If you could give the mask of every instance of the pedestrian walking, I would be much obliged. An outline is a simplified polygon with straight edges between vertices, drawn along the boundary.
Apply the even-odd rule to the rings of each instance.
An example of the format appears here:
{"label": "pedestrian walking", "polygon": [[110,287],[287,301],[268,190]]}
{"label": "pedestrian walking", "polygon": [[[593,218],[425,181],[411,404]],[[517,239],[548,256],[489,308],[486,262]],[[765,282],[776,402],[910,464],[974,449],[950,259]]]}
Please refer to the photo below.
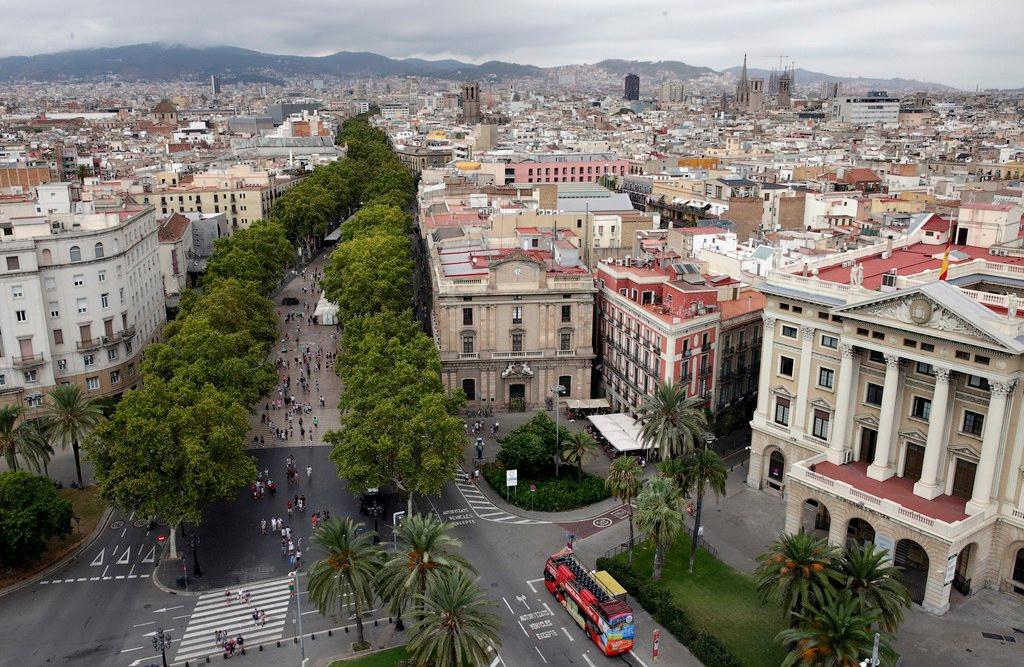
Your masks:
{"label": "pedestrian walking", "polygon": [[261,534],[265,536],[267,533],[267,523],[266,518],[262,519],[260,524],[261,530]]}
{"label": "pedestrian walking", "polygon": [[312,472],[313,470],[311,465],[307,465],[306,469],[307,479],[308,480],[312,479],[311,478]]}
{"label": "pedestrian walking", "polygon": [[253,621],[254,627],[260,626],[259,625],[259,611],[254,609],[251,615],[251,617]]}

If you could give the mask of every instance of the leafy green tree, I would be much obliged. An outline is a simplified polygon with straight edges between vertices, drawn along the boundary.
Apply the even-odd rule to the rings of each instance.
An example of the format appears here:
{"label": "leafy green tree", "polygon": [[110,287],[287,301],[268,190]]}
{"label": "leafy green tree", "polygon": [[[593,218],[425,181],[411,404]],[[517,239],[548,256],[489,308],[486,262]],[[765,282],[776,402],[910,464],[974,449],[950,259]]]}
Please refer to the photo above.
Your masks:
{"label": "leafy green tree", "polygon": [[65,536],[71,531],[72,507],[70,502],[62,498],[49,479],[21,471],[0,472],[0,563],[6,566],[23,567],[39,559],[45,550],[47,540]]}
{"label": "leafy green tree", "polygon": [[143,517],[161,517],[171,525],[171,555],[176,558],[176,528],[183,522],[199,524],[208,504],[234,498],[239,490],[256,478],[257,472],[252,459],[244,451],[248,422],[243,408],[210,385],[200,387],[178,380],[167,382],[155,377],[148,380],[144,388],[126,393],[111,419],[100,423],[86,445],[89,458],[95,463],[95,474],[104,498],[127,513],[133,511]]}
{"label": "leafy green tree", "polygon": [[343,323],[354,317],[375,313],[383,310],[402,311],[409,307],[411,299],[411,279],[413,266],[409,241],[405,236],[375,236],[356,239],[339,245],[331,255],[329,263],[324,271],[323,288],[327,298],[338,306],[339,318]]}
{"label": "leafy green tree", "polygon": [[583,471],[583,463],[596,455],[598,449],[597,442],[586,431],[571,431],[560,441],[561,457],[564,462],[577,465],[577,479],[582,481]]}
{"label": "leafy green tree", "polygon": [[[781,631],[775,640],[793,647],[783,662],[783,667],[859,667],[864,659],[871,656],[874,639],[872,627],[882,622],[880,611],[873,608],[863,609],[849,590],[837,591],[826,589],[820,600],[811,600],[804,611],[796,614],[797,626]],[[896,656],[891,647],[888,635],[883,635],[880,644],[880,654],[885,664],[892,664]]]}
{"label": "leafy green tree", "polygon": [[903,609],[910,607],[911,599],[898,568],[888,564],[888,551],[876,548],[874,544],[868,543],[863,547],[855,543],[843,550],[841,557],[834,561],[832,566],[837,574],[839,588],[849,591],[858,605],[861,614],[875,608],[879,611],[881,627],[888,632],[895,632],[903,618]]}
{"label": "leafy green tree", "polygon": [[688,568],[689,573],[693,572],[699,540],[704,494],[709,490],[719,497],[724,496],[726,489],[727,471],[721,457],[713,451],[705,447],[701,447],[692,451],[684,457],[685,470],[682,489],[684,494],[688,496],[692,493],[696,495],[695,517]]}
{"label": "leafy green tree", "polygon": [[629,540],[628,563],[632,564],[634,541],[633,506],[632,501],[636,498],[641,486],[642,469],[634,457],[629,455],[616,458],[611,464],[608,475],[605,481],[606,487],[616,499],[620,500],[627,508],[627,516],[629,527]]}
{"label": "leafy green tree", "polygon": [[407,234],[411,223],[409,217],[400,208],[379,204],[366,205],[342,225],[341,232],[341,241],[346,242],[358,238],[379,235],[401,236]]}
{"label": "leafy green tree", "polygon": [[762,600],[774,602],[780,605],[791,625],[795,625],[805,608],[813,601],[822,599],[823,592],[832,586],[837,576],[831,566],[837,554],[836,548],[808,533],[802,531],[794,534],[785,534],[773,541],[766,552],[758,556],[759,565],[755,573],[755,581]]}
{"label": "leafy green tree", "polygon": [[45,440],[35,437],[34,426],[28,422],[17,423],[24,411],[22,407],[17,405],[5,405],[0,407],[0,449],[9,468],[14,471],[18,470],[18,458],[20,457],[29,467],[38,472],[41,466],[47,464],[53,450]]}
{"label": "leafy green tree", "polygon": [[678,490],[669,479],[661,477],[656,477],[649,480],[644,486],[637,499],[636,522],[638,531],[655,546],[655,553],[652,576],[653,580],[660,580],[664,561],[665,552],[684,525],[682,503],[682,498]]}
{"label": "leafy green tree", "polygon": [[294,242],[300,241],[311,247],[315,237],[324,235],[330,222],[337,214],[337,200],[326,188],[315,182],[306,181],[295,186],[284,194],[275,202],[271,211],[271,217],[281,223],[288,239]]}
{"label": "leafy green tree", "polygon": [[340,519],[334,518],[320,525],[314,533],[312,540],[324,553],[324,557],[314,563],[307,574],[307,588],[310,600],[323,615],[351,607],[355,613],[358,649],[363,650],[369,646],[365,640],[362,620],[364,612],[372,607],[375,598],[373,585],[381,560],[381,554],[372,543],[373,531],[361,532],[362,524],[357,524],[351,519]]}
{"label": "leafy green tree", "polygon": [[657,386],[652,394],[645,399],[638,412],[637,420],[641,426],[641,438],[645,445],[659,450],[663,459],[683,454],[702,443],[704,434],[708,431],[707,415],[698,405],[697,401],[686,397],[685,385],[678,383],[663,382]]}
{"label": "leafy green tree", "polygon": [[228,334],[246,332],[261,345],[264,352],[269,351],[271,345],[277,341],[277,317],[273,302],[253,289],[250,284],[231,277],[204,284],[202,292],[191,290],[184,292],[181,299],[177,318],[168,322],[164,330],[164,340],[169,339],[175,335],[182,324],[192,317],[203,318],[216,330]]}
{"label": "leafy green tree", "polygon": [[411,629],[411,638],[407,647],[416,667],[431,667],[438,665],[453,667],[472,667],[489,664],[491,657],[487,649],[492,648],[496,651],[501,644],[499,618],[489,610],[492,604],[481,589],[474,585],[466,571],[460,568],[451,568],[431,584],[427,593],[417,596],[423,605],[424,613]]}
{"label": "leafy green tree", "polygon": [[55,453],[47,431],[47,426],[45,418],[37,418],[23,424],[21,436],[23,442],[22,457],[31,469],[38,473],[42,468],[44,476],[49,478],[48,465]]}
{"label": "leafy green tree", "polygon": [[453,551],[461,546],[461,542],[450,535],[451,524],[443,522],[433,514],[413,514],[407,516],[394,531],[397,547],[394,553],[384,564],[377,576],[377,588],[382,598],[388,601],[390,610],[400,618],[403,610],[417,601],[416,595],[425,595],[430,585],[452,568],[461,568],[470,572],[475,572],[467,560]]}
{"label": "leafy green tree", "polygon": [[543,411],[537,413],[528,421],[498,441],[501,446],[496,459],[507,468],[516,468],[527,474],[541,474],[549,470],[554,456],[557,452],[557,442],[568,435],[565,429],[561,429],[561,438],[556,439],[556,424]]}
{"label": "leafy green tree", "polygon": [[253,339],[247,331],[225,333],[215,329],[205,317],[193,314],[182,321],[165,343],[155,344],[149,347],[142,368],[144,378],[158,377],[168,381],[175,378],[187,381],[198,387],[209,383],[244,407],[252,406],[273,389],[277,382],[277,372],[266,360],[266,346]]}
{"label": "leafy green tree", "polygon": [[293,252],[281,224],[273,220],[257,220],[245,229],[240,229],[230,236],[218,239],[215,243],[215,251],[208,262],[203,279],[204,287],[219,280],[233,278],[240,281],[253,283],[259,294],[264,295],[270,294],[279,283],[283,270],[291,261]]}
{"label": "leafy green tree", "polygon": [[100,405],[89,398],[78,385],[66,384],[58,386],[49,392],[48,400],[43,407],[43,419],[48,437],[63,448],[71,447],[74,455],[77,479],[80,488],[84,488],[80,459],[80,445],[94,428],[103,422],[103,415]]}

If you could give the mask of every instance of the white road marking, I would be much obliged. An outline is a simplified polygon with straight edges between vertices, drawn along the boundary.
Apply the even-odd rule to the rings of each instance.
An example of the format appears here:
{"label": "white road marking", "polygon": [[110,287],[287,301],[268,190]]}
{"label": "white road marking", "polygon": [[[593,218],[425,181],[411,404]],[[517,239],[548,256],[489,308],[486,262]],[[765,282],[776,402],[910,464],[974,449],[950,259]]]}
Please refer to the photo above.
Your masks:
{"label": "white road marking", "polygon": [[68,579],[64,579],[64,582],[67,583],[71,583],[75,581],[75,579],[74,578],[70,578]]}
{"label": "white road marking", "polygon": [[151,621],[149,622],[133,625],[133,627],[143,627],[149,625],[155,624],[155,621]]}
{"label": "white road marking", "polygon": [[142,650],[144,647],[142,646],[138,646],[140,647],[135,647],[121,650],[120,653],[124,653],[133,652],[138,650]]}
{"label": "white road marking", "polygon": [[109,565],[107,566],[105,566],[105,568],[101,575],[101,577],[104,577],[105,579],[108,569],[109,569]]}
{"label": "white road marking", "polygon": [[530,588],[533,593],[537,593],[537,590],[534,585],[535,583],[544,581],[544,577],[536,579],[530,580],[525,581]]}
{"label": "white road marking", "polygon": [[524,633],[525,636],[529,637],[529,634],[521,622],[517,620],[517,622]]}
{"label": "white road marking", "polygon": [[638,656],[634,650],[630,650],[630,654],[639,663],[641,667],[647,667],[646,663]]}
{"label": "white road marking", "polygon": [[130,560],[131,552],[131,547],[127,547],[124,552],[115,563],[119,565],[128,564]]}
{"label": "white road marking", "polygon": [[129,572],[129,575],[127,575],[131,578],[135,578],[134,571],[134,569],[135,565],[133,564]]}
{"label": "white road marking", "polygon": [[105,551],[101,550],[94,559],[91,564],[91,566],[98,566],[103,565],[103,559]]}
{"label": "white road marking", "polygon": [[179,609],[184,607],[184,605],[179,605],[172,607],[166,607],[159,609],[155,610],[151,613],[162,613],[173,610]]}
{"label": "white road marking", "polygon": [[125,535],[127,531],[127,525],[122,532],[121,537],[123,538]]}
{"label": "white road marking", "polygon": [[545,664],[549,663],[548,662],[537,646],[534,646],[534,648]]}
{"label": "white road marking", "polygon": [[116,575],[115,578],[117,580],[121,580],[125,579],[125,575]]}
{"label": "white road marking", "polygon": [[585,652],[582,656],[587,663],[590,667],[596,667],[589,657]]}
{"label": "white road marking", "polygon": [[45,585],[51,583],[47,580],[44,580],[39,582],[40,585]]}
{"label": "white road marking", "polygon": [[97,581],[101,578],[97,576],[95,577],[91,577],[90,576],[89,581]]}
{"label": "white road marking", "polygon": [[567,629],[563,626],[560,627],[560,628],[562,632],[566,635],[570,642],[574,642],[575,640],[571,633],[569,633]]}
{"label": "white road marking", "polygon": [[82,582],[87,581],[87,578],[85,577],[81,577],[77,579],[78,582]]}
{"label": "white road marking", "polygon": [[[145,558],[142,559],[141,563],[151,563],[155,562],[155,546],[153,546],[147,554]],[[141,554],[141,548],[140,550],[140,556]]]}
{"label": "white road marking", "polygon": [[515,615],[515,613],[511,606],[503,595],[502,599],[506,606],[513,615]]}

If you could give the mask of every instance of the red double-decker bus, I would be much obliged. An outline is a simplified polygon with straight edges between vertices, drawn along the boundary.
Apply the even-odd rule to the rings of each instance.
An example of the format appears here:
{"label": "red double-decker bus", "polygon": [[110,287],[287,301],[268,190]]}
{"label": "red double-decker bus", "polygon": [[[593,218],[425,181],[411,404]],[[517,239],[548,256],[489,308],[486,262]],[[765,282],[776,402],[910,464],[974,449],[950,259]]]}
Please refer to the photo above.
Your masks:
{"label": "red double-decker bus", "polygon": [[576,557],[571,549],[566,547],[549,557],[544,568],[544,579],[545,585],[596,645],[608,656],[616,656],[630,651],[634,644],[635,629],[632,609],[624,599],[626,591],[606,572],[590,573]]}

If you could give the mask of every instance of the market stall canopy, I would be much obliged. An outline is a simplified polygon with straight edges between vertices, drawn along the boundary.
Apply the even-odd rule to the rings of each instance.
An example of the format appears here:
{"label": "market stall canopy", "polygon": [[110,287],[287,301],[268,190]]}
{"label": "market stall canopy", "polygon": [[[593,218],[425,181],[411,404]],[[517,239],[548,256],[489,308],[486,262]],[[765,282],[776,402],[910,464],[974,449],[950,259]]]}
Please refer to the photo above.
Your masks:
{"label": "market stall canopy", "polygon": [[337,324],[337,316],[338,306],[329,301],[322,294],[315,308],[314,314],[318,319],[319,324],[331,326]]}
{"label": "market stall canopy", "polygon": [[564,399],[560,402],[567,408],[571,410],[604,409],[610,409],[610,404],[608,400],[604,398],[598,398],[594,399]]}
{"label": "market stall canopy", "polygon": [[612,445],[616,450],[621,452],[642,450],[646,448],[642,442],[640,434],[641,427],[637,421],[627,414],[620,413],[605,415],[594,415],[587,417],[608,443]]}

